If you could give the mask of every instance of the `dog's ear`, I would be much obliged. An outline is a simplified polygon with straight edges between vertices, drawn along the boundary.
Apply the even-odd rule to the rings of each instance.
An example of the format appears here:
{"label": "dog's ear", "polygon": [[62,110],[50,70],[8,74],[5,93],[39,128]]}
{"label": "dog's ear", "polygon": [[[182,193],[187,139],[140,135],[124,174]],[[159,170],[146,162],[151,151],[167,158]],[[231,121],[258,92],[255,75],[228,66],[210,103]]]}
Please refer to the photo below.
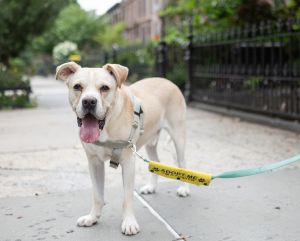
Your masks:
{"label": "dog's ear", "polygon": [[61,80],[66,81],[71,74],[74,74],[77,70],[81,68],[81,66],[74,62],[69,62],[61,65],[56,68],[56,78],[57,80]]}
{"label": "dog's ear", "polygon": [[107,64],[102,67],[102,68],[106,69],[109,73],[113,75],[117,82],[117,86],[120,88],[123,83],[124,83],[127,78],[128,74],[129,71],[127,67],[117,64]]}

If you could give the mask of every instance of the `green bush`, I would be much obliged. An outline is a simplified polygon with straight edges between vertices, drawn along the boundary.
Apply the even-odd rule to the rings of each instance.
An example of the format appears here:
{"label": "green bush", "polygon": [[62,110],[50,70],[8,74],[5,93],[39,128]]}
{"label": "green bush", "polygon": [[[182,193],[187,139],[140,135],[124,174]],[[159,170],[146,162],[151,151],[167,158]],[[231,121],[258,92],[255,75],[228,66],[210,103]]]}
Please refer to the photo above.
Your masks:
{"label": "green bush", "polygon": [[18,108],[31,107],[32,105],[29,98],[30,91],[31,91],[29,79],[24,77],[16,70],[6,69],[6,67],[0,66],[0,109],[5,108]]}
{"label": "green bush", "polygon": [[167,73],[167,78],[179,87],[179,88],[183,89],[184,87],[185,81],[187,78],[187,73],[186,64],[184,60],[185,56],[185,49],[182,44],[176,43],[172,43],[174,44],[169,44],[167,47]]}
{"label": "green bush", "polygon": [[181,89],[183,89],[185,84],[185,80],[187,79],[187,74],[186,67],[183,65],[185,64],[177,64],[173,66],[172,67],[172,68],[167,71],[167,79],[168,79],[178,86]]}
{"label": "green bush", "polygon": [[29,79],[22,77],[22,75],[20,73],[12,71],[13,70],[7,70],[4,68],[3,67],[0,71],[0,89],[5,89],[30,88],[30,86]]}
{"label": "green bush", "polygon": [[152,43],[150,43],[146,45],[134,45],[121,48],[116,50],[115,55],[115,60],[113,60],[112,55],[110,61],[116,61],[116,63],[129,67],[129,71],[128,82],[134,82],[140,79],[148,77],[152,77],[156,75],[154,63],[155,65],[154,47]]}
{"label": "green bush", "polygon": [[255,89],[259,88],[259,87],[262,83],[264,78],[262,77],[253,77],[253,78],[246,80],[245,80],[243,84],[244,88],[249,89],[255,90]]}
{"label": "green bush", "polygon": [[36,106],[33,103],[29,101],[27,96],[25,94],[23,95],[14,95],[12,96],[0,95],[0,109],[20,108],[28,108]]}
{"label": "green bush", "polygon": [[61,64],[68,61],[69,56],[75,54],[79,54],[79,52],[77,44],[73,42],[69,41],[65,41],[56,45],[53,50],[53,57],[55,64]]}

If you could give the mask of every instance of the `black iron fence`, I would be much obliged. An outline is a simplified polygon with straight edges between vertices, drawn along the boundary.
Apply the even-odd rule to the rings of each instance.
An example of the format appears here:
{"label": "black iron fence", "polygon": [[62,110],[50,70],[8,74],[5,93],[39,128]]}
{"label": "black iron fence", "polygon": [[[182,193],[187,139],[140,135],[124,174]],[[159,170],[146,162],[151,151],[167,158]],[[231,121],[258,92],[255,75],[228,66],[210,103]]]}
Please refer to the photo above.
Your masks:
{"label": "black iron fence", "polygon": [[193,35],[192,26],[190,28],[189,41],[186,46],[174,45],[168,45],[163,41],[158,45],[143,45],[112,49],[109,53],[105,53],[104,62],[115,62],[129,67],[130,71],[129,79],[133,81],[152,76],[161,76],[166,77],[175,83],[183,90],[187,100],[196,101],[270,115],[293,120],[300,120],[300,18],[274,21],[262,22],[255,25],[246,25],[242,27],[232,28],[222,32],[214,32],[197,35]]}
{"label": "black iron fence", "polygon": [[168,45],[166,46],[165,63],[165,70],[163,70],[164,75],[160,75],[165,77],[173,82],[183,91],[184,91],[186,78],[187,78],[186,65],[184,60],[185,56],[185,46],[182,46],[178,44],[171,44],[173,45]]}
{"label": "black iron fence", "polygon": [[247,25],[243,27],[230,29],[223,32],[209,33],[194,37],[194,41],[190,43],[189,62],[191,91],[189,93],[189,97],[193,100],[251,111],[263,113],[286,118],[300,120],[300,26],[300,20],[289,19],[285,21],[279,20],[275,22],[265,22],[255,25]]}
{"label": "black iron fence", "polygon": [[152,44],[146,45],[135,45],[118,48],[118,47],[113,48],[110,52],[103,53],[104,58],[102,57],[105,63],[111,62],[112,63],[117,63],[129,67],[129,81],[133,82],[143,78],[157,76],[161,77],[165,77],[171,80],[183,90],[184,90],[185,81],[186,77],[186,66],[184,61],[185,51],[185,47],[181,46],[177,44],[167,45],[165,43],[161,43],[157,45]]}

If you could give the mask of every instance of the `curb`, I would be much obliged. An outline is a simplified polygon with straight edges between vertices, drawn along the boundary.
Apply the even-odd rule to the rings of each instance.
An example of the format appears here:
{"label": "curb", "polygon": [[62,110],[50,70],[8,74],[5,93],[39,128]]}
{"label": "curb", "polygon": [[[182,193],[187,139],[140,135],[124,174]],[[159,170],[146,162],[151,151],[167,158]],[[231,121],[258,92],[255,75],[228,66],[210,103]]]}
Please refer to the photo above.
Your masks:
{"label": "curb", "polygon": [[237,117],[241,119],[242,120],[254,123],[268,126],[282,129],[290,131],[299,133],[300,135],[300,123],[297,121],[288,121],[283,119],[271,117],[266,116],[253,113],[245,112],[234,109],[206,104],[201,103],[197,102],[192,102],[187,105],[190,107],[200,109],[207,111],[216,113],[232,117]]}

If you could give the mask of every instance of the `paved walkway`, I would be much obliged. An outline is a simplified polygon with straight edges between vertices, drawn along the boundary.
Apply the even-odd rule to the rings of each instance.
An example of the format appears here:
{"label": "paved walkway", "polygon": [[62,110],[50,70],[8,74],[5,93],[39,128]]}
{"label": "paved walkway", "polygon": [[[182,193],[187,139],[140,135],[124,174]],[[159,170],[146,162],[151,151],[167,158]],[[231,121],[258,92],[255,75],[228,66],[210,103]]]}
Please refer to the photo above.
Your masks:
{"label": "paved walkway", "polygon": [[[51,78],[45,79],[37,77],[32,80],[34,91],[38,98],[39,108],[27,110],[0,111],[0,216],[4,224],[0,226],[0,240],[100,240],[171,240],[175,238],[170,231],[140,203],[140,198],[136,199],[137,215],[142,231],[138,236],[129,238],[120,235],[121,196],[117,201],[113,197],[122,191],[120,169],[116,170],[107,167],[106,184],[108,205],[101,223],[92,228],[84,229],[75,227],[76,218],[90,209],[90,197],[89,190],[91,186],[87,169],[87,161],[77,135],[76,118],[68,106],[67,91],[63,83],[55,81]],[[146,201],[179,233],[193,236],[187,240],[300,240],[299,228],[294,225],[300,217],[299,210],[300,187],[299,176],[299,164],[294,164],[278,172],[259,176],[233,180],[217,181],[210,187],[192,188],[192,197],[185,199],[176,198],[175,192],[177,183],[161,178],[159,189],[156,195],[146,197]],[[244,122],[238,119],[189,108],[187,121],[188,125],[186,156],[188,166],[192,169],[215,173],[234,169],[251,167],[277,161],[297,154],[300,149],[299,134],[278,129]],[[159,152],[162,161],[172,165],[174,157],[174,148],[164,133],[160,139]],[[137,161],[136,189],[146,182],[147,168],[143,162]]]}

